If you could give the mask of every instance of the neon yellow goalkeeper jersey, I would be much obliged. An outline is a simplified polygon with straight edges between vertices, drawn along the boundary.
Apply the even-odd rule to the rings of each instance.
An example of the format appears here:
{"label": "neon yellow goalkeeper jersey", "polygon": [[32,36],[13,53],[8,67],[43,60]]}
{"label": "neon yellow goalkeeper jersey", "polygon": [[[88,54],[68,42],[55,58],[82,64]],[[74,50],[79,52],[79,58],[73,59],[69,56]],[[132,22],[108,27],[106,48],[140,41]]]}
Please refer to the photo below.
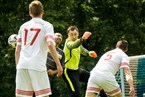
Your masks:
{"label": "neon yellow goalkeeper jersey", "polygon": [[66,39],[65,45],[63,50],[65,54],[65,68],[72,69],[73,70],[77,70],[79,66],[80,56],[81,54],[86,55],[88,55],[88,52],[90,52],[81,45],[82,43],[81,39],[77,39],[76,41],[72,41],[68,39],[70,38]]}

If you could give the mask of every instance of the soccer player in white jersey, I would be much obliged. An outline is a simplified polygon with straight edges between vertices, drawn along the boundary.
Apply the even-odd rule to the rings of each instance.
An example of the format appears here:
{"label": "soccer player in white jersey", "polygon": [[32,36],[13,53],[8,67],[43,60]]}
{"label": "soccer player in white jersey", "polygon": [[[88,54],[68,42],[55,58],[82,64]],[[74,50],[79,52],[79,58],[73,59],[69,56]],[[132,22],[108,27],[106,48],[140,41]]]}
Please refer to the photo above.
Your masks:
{"label": "soccer player in white jersey", "polygon": [[119,40],[116,45],[116,49],[106,52],[100,59],[94,68],[92,69],[90,77],[88,81],[86,93],[85,97],[96,97],[96,94],[97,96],[102,88],[106,93],[112,97],[122,97],[121,91],[119,86],[115,78],[115,73],[121,68],[123,68],[125,73],[126,79],[129,84],[130,88],[130,93],[129,91],[130,96],[135,97],[135,92],[134,88],[132,75],[131,71],[129,67],[129,58],[125,53],[128,49],[128,42],[125,40]]}
{"label": "soccer player in white jersey", "polygon": [[32,94],[35,93],[36,97],[47,97],[51,94],[51,90],[48,76],[47,72],[46,63],[46,62],[48,50],[49,47],[50,52],[56,63],[58,72],[57,77],[61,76],[63,72],[60,62],[57,56],[54,39],[54,32],[53,25],[48,22],[43,20],[42,17],[44,13],[43,6],[41,2],[37,0],[38,1],[34,0],[36,1],[32,1],[29,5],[29,13],[32,18],[31,20],[23,24],[20,28],[18,33],[17,44],[15,52],[15,58],[17,67],[16,80],[16,97],[32,97]]}

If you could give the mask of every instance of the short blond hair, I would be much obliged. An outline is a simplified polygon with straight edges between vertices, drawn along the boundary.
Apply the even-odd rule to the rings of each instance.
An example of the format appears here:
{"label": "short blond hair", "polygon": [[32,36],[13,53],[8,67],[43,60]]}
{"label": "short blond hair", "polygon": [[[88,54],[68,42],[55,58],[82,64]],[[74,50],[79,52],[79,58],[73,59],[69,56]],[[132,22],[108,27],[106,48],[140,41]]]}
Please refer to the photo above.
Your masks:
{"label": "short blond hair", "polygon": [[44,10],[43,11],[43,6],[41,2],[37,0],[32,1],[29,5],[29,13],[30,13],[35,17],[40,16],[38,15],[42,15],[41,14]]}

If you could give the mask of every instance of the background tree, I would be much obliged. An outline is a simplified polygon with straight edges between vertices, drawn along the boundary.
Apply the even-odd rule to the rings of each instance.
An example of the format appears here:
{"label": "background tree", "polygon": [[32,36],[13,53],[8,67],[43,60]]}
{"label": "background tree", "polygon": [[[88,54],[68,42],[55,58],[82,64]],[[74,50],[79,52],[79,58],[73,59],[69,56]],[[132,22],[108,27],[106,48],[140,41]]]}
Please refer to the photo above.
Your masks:
{"label": "background tree", "polygon": [[[71,25],[75,25],[79,28],[80,32],[80,37],[86,31],[92,32],[92,36],[82,45],[90,50],[95,50],[98,54],[98,59],[93,59],[86,57],[82,57],[80,63],[82,68],[86,68],[87,70],[91,70],[101,55],[105,52],[115,47],[116,42],[120,39],[124,39],[128,40],[129,44],[129,50],[127,53],[129,56],[140,55],[144,54],[145,48],[144,49],[145,39],[145,32],[144,34],[145,28],[145,0],[41,0],[42,4],[43,2],[45,12],[44,19],[50,22],[54,25],[55,32],[59,32],[62,33],[64,39],[61,46],[62,49],[67,35],[66,29]],[[0,48],[1,50],[0,55],[1,59],[0,64],[0,88],[1,92],[0,93],[0,97],[15,97],[15,74],[16,70],[14,58],[14,49],[8,45],[7,40],[10,35],[18,32],[20,25],[30,19],[28,9],[28,4],[33,0],[0,0],[0,14],[1,12],[0,19]],[[54,96],[59,95],[59,97],[68,97],[70,96],[65,94],[69,93],[67,88],[63,82],[60,78],[53,79],[53,84],[57,86],[54,90]],[[82,92],[81,90],[82,97],[83,97],[85,89],[84,90],[84,85],[82,82],[81,86]]]}

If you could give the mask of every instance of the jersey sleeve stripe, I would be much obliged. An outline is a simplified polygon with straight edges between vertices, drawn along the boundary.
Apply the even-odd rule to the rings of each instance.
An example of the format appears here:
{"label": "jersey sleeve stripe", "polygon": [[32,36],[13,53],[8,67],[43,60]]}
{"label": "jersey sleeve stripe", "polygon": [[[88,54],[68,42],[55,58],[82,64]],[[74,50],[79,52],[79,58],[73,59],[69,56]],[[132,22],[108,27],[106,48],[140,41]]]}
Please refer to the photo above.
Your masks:
{"label": "jersey sleeve stripe", "polygon": [[17,38],[17,45],[21,45],[21,38]]}
{"label": "jersey sleeve stripe", "polygon": [[17,42],[21,42],[21,38],[17,38]]}
{"label": "jersey sleeve stripe", "polygon": [[130,65],[126,62],[123,62],[119,65],[124,66],[128,66]]}
{"label": "jersey sleeve stripe", "polygon": [[47,36],[46,34],[46,40],[49,39],[55,40],[54,39],[54,37],[52,35],[48,34]]}
{"label": "jersey sleeve stripe", "polygon": [[54,46],[55,44],[54,37],[53,36],[49,34],[50,35],[46,35],[46,37],[47,43],[49,41],[53,42]]}
{"label": "jersey sleeve stripe", "polygon": [[129,64],[127,62],[123,62],[122,64],[121,62],[120,68],[128,67],[129,69]]}

